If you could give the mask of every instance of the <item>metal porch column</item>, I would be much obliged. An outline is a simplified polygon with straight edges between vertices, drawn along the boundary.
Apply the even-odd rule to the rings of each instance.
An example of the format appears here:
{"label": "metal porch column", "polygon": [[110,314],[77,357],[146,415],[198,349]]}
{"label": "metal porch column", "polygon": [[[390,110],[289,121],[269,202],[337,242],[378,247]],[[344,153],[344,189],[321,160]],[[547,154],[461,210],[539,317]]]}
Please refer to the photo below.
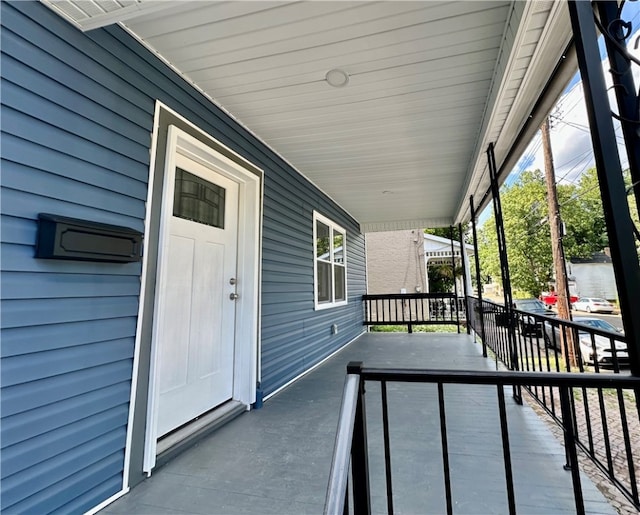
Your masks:
{"label": "metal porch column", "polygon": [[474,250],[474,259],[476,271],[476,275],[478,298],[478,315],[480,319],[480,337],[482,341],[483,356],[487,358],[487,351],[485,335],[484,316],[482,292],[482,285],[477,239],[476,220],[473,196],[470,196],[469,203],[470,201],[470,210],[472,227]]}
{"label": "metal porch column", "polygon": [[640,304],[640,267],[634,241],[633,226],[628,205],[606,86],[599,53],[596,30],[591,2],[570,0],[568,5],[584,92],[596,164],[616,281],[623,324],[627,341],[632,374],[640,377],[640,319],[637,315],[637,308]]}
{"label": "metal porch column", "polygon": [[454,288],[454,299],[456,311],[457,332],[460,333],[460,321],[458,305],[458,292],[456,280],[455,263],[455,253],[453,235],[453,226],[449,226],[449,233],[451,246],[452,276]]}
{"label": "metal porch column", "polygon": [[[621,19],[621,9],[616,2],[597,0],[594,3],[600,18],[600,29],[604,38],[611,68],[611,73],[618,106],[619,118],[625,142],[636,205],[640,212],[640,134],[637,129],[640,124],[640,114],[638,110],[639,97],[633,77],[632,59],[626,47],[626,40],[630,37],[633,30],[632,25]],[[637,47],[639,43],[637,39],[635,45]]]}
{"label": "metal porch column", "polygon": [[459,222],[458,227],[460,247],[461,264],[463,284],[463,293],[465,310],[466,324],[467,334],[470,334],[471,330],[469,322],[469,314],[468,303],[467,301],[470,293],[467,282],[467,273],[464,242],[462,226]]}
{"label": "metal porch column", "polygon": [[[491,188],[495,219],[502,278],[505,312],[507,320],[507,331],[510,353],[511,362],[508,367],[513,370],[519,370],[518,355],[515,333],[515,319],[513,309],[513,302],[505,236],[497,173],[494,150],[494,144],[490,143],[487,150],[488,164],[491,183]],[[514,391],[514,397],[520,402],[520,391]]]}

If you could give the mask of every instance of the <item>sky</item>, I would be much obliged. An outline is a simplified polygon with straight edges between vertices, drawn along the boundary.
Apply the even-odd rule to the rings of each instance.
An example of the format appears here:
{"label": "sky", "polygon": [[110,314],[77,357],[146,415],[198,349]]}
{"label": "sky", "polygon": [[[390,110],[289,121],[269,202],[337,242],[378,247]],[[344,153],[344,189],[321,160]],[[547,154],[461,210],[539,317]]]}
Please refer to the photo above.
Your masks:
{"label": "sky", "polygon": [[[595,166],[580,76],[576,74],[550,114],[551,120],[551,142],[556,179],[558,183],[576,183],[585,171]],[[539,130],[526,151],[505,181],[505,187],[513,184],[524,170],[544,169],[544,159]],[[633,56],[640,59],[640,2],[626,2],[623,19],[631,20],[634,33],[629,39],[628,49]],[[620,124],[614,120],[619,144],[619,152],[623,169],[628,165]],[[611,78],[603,38],[600,37],[600,46],[607,85],[611,87]],[[493,211],[490,203],[478,219],[479,224],[483,224]],[[633,71],[636,88],[640,83],[640,66],[633,64]],[[617,107],[613,90],[610,90],[610,102],[617,113]]]}

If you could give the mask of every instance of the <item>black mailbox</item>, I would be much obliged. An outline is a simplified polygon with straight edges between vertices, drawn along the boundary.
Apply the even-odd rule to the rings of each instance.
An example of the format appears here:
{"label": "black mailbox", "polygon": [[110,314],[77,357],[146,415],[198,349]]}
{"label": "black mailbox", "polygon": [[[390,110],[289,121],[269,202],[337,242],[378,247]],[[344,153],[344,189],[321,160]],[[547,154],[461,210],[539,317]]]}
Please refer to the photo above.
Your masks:
{"label": "black mailbox", "polygon": [[142,233],[129,228],[44,213],[40,213],[38,217],[39,223],[36,246],[36,258],[90,261],[120,263],[141,261]]}

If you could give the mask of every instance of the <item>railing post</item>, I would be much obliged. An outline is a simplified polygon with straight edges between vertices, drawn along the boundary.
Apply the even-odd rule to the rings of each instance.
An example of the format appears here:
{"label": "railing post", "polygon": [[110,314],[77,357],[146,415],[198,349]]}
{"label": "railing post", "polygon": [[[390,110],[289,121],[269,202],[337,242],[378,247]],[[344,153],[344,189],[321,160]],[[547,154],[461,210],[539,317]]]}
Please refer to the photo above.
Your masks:
{"label": "railing post", "polygon": [[470,293],[468,287],[467,267],[466,252],[462,228],[462,224],[459,223],[458,226],[460,249],[461,265],[463,281],[463,290],[465,315],[466,323],[467,334],[471,334],[471,330],[469,322],[469,317],[468,310],[469,312],[468,300]]}
{"label": "railing post", "polygon": [[458,335],[460,332],[460,323],[459,312],[457,304],[457,299],[458,295],[456,278],[455,263],[455,253],[453,235],[453,226],[450,226],[449,229],[451,248],[452,272],[452,276],[454,289],[456,316],[457,329]]}
{"label": "railing post", "polygon": [[[510,280],[510,276],[503,220],[497,173],[498,173],[497,166],[495,161],[494,144],[490,142],[487,152],[490,179],[493,202],[499,253],[503,286],[504,302],[507,321],[507,334],[510,358],[510,369],[519,370],[518,355],[515,334],[515,319],[513,311],[513,300]],[[518,403],[522,403],[520,387],[513,387],[514,397]]]}
{"label": "railing post", "polygon": [[370,301],[363,296],[364,319],[364,323],[365,323],[367,327],[367,331],[369,329],[369,325],[368,322],[370,322],[370,310],[369,305]]}
{"label": "railing post", "polygon": [[486,336],[484,320],[484,311],[483,304],[481,275],[477,241],[477,236],[475,212],[473,196],[470,196],[470,208],[472,228],[474,249],[474,258],[476,270],[476,275],[478,298],[478,302],[480,322],[480,336],[482,341],[483,357],[487,357],[487,353]]}
{"label": "railing post", "polygon": [[362,362],[350,362],[347,367],[347,373],[360,375],[361,379],[359,383],[358,395],[353,432],[353,438],[351,451],[352,463],[352,476],[354,513],[367,515],[371,513],[369,479],[367,444],[366,413],[365,408],[365,386],[361,376],[361,371],[363,366]]}

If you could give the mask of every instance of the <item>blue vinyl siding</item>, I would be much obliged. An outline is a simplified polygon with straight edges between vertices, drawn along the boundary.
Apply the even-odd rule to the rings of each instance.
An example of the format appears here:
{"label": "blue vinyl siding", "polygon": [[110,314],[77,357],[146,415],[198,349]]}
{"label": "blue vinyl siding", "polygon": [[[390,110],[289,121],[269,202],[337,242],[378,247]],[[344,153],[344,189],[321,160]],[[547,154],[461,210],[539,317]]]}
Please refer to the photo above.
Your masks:
{"label": "blue vinyl siding", "polygon": [[[87,39],[37,3],[2,4],[2,130],[1,275],[2,369],[1,379],[2,511],[8,513],[83,512],[122,489],[124,459],[141,270],[140,262],[121,265],[39,260],[33,258],[38,212],[49,212],[144,230],[152,111],[143,110],[108,85],[126,83],[94,61],[90,66],[65,40],[70,33],[77,42]],[[63,48],[68,49],[68,64],[54,52]],[[154,101],[146,99],[152,110]]]}
{"label": "blue vinyl siding", "polygon": [[[364,239],[356,222],[275,154],[117,26],[81,33],[38,2],[1,2],[2,102],[1,280],[2,434],[2,511],[8,513],[83,512],[121,490],[142,264],[111,264],[33,259],[38,213],[45,212],[126,226],[143,232],[155,101],[160,101],[265,171],[262,238],[261,358],[263,390],[269,395],[362,332],[361,294],[365,293]],[[315,312],[313,294],[313,209],[347,229],[348,306]],[[338,335],[330,334],[333,323],[338,324]]]}
{"label": "blue vinyl siding", "polygon": [[[270,393],[285,384],[292,378],[307,370],[346,342],[357,336],[362,331],[362,309],[360,297],[365,291],[364,239],[352,222],[335,210],[333,206],[320,202],[316,210],[343,226],[347,230],[348,306],[314,311],[313,276],[313,209],[292,202],[286,207],[286,197],[280,197],[271,210],[266,198],[264,210],[262,308],[262,377],[265,394]],[[331,335],[331,324],[338,324],[338,335]],[[282,205],[285,216],[277,212]],[[282,249],[283,241],[288,242],[286,248]]]}

